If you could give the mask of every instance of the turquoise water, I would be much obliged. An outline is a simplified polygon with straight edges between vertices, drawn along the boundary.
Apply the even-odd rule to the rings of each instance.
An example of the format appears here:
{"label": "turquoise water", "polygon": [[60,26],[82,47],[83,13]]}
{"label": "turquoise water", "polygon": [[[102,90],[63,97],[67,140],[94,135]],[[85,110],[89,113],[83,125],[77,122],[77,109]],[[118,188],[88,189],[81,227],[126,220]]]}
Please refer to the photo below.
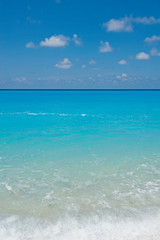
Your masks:
{"label": "turquoise water", "polygon": [[0,240],[7,240],[92,240],[156,240],[160,239],[160,101],[160,91],[0,91]]}

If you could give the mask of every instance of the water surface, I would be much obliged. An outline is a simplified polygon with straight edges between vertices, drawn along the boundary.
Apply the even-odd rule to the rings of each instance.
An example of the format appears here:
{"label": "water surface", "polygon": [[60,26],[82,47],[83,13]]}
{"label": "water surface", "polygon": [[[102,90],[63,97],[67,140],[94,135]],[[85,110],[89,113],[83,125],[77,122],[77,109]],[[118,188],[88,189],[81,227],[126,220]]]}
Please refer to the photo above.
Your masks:
{"label": "water surface", "polygon": [[160,128],[160,91],[0,91],[0,240],[30,240],[48,240],[52,239],[59,240],[63,239],[68,240],[99,240],[126,240],[156,240],[160,238]]}

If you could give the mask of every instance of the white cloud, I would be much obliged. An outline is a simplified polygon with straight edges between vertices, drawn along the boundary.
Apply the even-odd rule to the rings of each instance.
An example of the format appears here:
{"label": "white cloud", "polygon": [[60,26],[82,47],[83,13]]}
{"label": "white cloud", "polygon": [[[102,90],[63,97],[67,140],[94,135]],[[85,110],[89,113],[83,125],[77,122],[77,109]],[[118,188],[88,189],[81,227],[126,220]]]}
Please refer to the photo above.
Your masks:
{"label": "white cloud", "polygon": [[122,74],[116,76],[117,79],[123,81],[127,81],[128,79],[128,75],[126,73],[122,73]]}
{"label": "white cloud", "polygon": [[72,63],[71,62],[68,58],[64,58],[64,59],[56,64],[55,65],[56,68],[64,69],[68,69],[72,67]]}
{"label": "white cloud", "polygon": [[25,45],[26,47],[27,48],[35,48],[35,44],[33,42],[29,42]]}
{"label": "white cloud", "polygon": [[123,65],[127,65],[128,64],[126,60],[124,59],[123,59],[119,61],[118,64]]}
{"label": "white cloud", "polygon": [[79,35],[75,34],[73,35],[73,39],[72,39],[75,44],[79,46],[83,45],[82,44],[82,40],[77,36]]}
{"label": "white cloud", "polygon": [[86,68],[86,65],[84,64],[80,67],[82,67],[82,69]]}
{"label": "white cloud", "polygon": [[65,35],[54,35],[49,38],[45,38],[45,40],[40,42],[40,46],[45,47],[51,47],[55,48],[60,47],[64,47],[68,45],[70,40],[70,38],[68,37],[63,36]]}
{"label": "white cloud", "polygon": [[127,32],[131,32],[133,30],[132,27],[131,22],[128,17],[124,17],[126,18],[116,19],[112,19],[102,25],[106,28],[106,29],[109,33],[109,31],[118,32],[124,31]]}
{"label": "white cloud", "polygon": [[21,83],[22,82],[26,82],[27,80],[27,78],[25,77],[16,77],[14,80]]}
{"label": "white cloud", "polygon": [[73,38],[72,39],[69,37],[63,36],[65,35],[59,34],[61,35],[54,35],[49,38],[45,38],[45,40],[40,42],[40,46],[43,47],[54,47],[52,48],[64,47],[70,44],[68,43],[72,41],[76,44],[74,45],[80,45],[78,46],[82,45],[82,41],[78,36],[77,34],[73,34]]}
{"label": "white cloud", "polygon": [[38,79],[36,80],[41,81],[54,81],[58,82],[60,79],[61,78],[57,76],[53,76],[41,77],[40,76],[36,78]]}
{"label": "white cloud", "polygon": [[149,54],[145,53],[146,52],[141,52],[137,54],[136,57],[137,60],[149,60],[150,58]]}
{"label": "white cloud", "polygon": [[127,74],[126,73],[122,73],[122,77],[127,77]]}
{"label": "white cloud", "polygon": [[150,17],[141,17],[133,18],[132,16],[131,20],[132,18],[132,22],[144,24],[149,25],[155,24],[159,24],[160,22],[160,18],[157,19],[152,16]]}
{"label": "white cloud", "polygon": [[155,48],[153,48],[150,52],[151,55],[154,56],[160,56],[160,52]]}
{"label": "white cloud", "polygon": [[160,22],[160,18],[157,19],[153,17],[137,17],[135,18],[131,16],[130,17],[126,17],[118,19],[111,19],[107,22],[102,25],[106,28],[106,31],[111,32],[109,31],[118,32],[132,32],[133,30],[133,23],[149,25],[154,24],[159,24]]}
{"label": "white cloud", "polygon": [[99,47],[99,51],[103,53],[110,52],[114,51],[113,50],[109,43],[109,42],[106,41],[106,42],[101,41],[100,44],[101,42],[101,46]]}
{"label": "white cloud", "polygon": [[89,63],[91,65],[95,65],[96,63],[96,61],[94,60],[90,60]]}
{"label": "white cloud", "polygon": [[160,41],[160,36],[153,35],[152,37],[146,37],[144,41],[150,43],[151,43],[155,42]]}

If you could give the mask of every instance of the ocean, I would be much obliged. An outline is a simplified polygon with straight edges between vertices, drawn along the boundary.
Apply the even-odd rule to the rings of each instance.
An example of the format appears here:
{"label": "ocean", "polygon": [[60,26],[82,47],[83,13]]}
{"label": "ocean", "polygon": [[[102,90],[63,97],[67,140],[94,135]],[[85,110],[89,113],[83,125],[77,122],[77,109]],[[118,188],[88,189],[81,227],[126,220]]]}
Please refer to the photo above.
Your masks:
{"label": "ocean", "polygon": [[15,91],[0,91],[0,240],[160,240],[160,91]]}

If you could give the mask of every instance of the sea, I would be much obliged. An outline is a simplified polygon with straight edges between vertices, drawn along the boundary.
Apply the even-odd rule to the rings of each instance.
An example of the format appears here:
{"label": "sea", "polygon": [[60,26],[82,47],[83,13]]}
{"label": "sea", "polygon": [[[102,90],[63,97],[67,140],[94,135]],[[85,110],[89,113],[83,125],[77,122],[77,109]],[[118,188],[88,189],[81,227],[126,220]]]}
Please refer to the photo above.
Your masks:
{"label": "sea", "polygon": [[122,90],[118,91],[70,91],[56,91],[2,90],[0,94],[0,240],[160,240],[160,91],[126,91]]}

